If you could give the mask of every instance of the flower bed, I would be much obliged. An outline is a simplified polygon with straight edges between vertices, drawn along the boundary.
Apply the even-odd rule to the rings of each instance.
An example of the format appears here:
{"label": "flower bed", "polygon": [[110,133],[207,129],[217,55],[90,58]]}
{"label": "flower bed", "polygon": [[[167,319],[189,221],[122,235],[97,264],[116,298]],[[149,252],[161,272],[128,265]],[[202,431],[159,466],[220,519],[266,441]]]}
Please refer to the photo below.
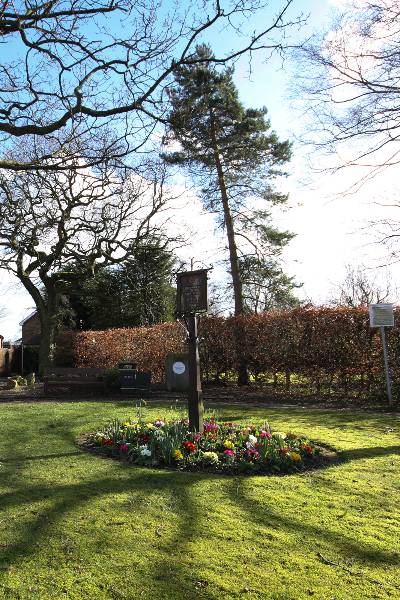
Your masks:
{"label": "flower bed", "polygon": [[282,474],[303,470],[320,464],[328,457],[324,449],[305,438],[292,433],[274,431],[267,422],[261,426],[222,422],[212,418],[205,422],[203,435],[189,431],[187,419],[168,422],[160,420],[146,422],[142,420],[112,421],[103,430],[87,436],[84,443],[87,448],[140,465],[175,468],[180,470],[201,471],[235,474],[239,473]]}

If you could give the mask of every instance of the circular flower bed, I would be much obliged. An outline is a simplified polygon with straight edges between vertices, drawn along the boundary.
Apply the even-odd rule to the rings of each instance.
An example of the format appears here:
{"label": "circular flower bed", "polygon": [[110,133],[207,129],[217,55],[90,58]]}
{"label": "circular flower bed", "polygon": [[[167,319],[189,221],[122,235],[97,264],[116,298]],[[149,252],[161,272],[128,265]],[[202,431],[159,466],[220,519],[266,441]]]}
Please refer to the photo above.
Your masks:
{"label": "circular flower bed", "polygon": [[222,422],[212,418],[204,422],[204,434],[190,432],[187,420],[146,422],[141,420],[125,421],[113,420],[103,430],[87,436],[83,444],[88,448],[116,458],[120,458],[135,464],[156,467],[171,467],[181,470],[237,474],[238,473],[255,473],[266,474],[289,473],[312,467],[325,462],[328,456],[324,448],[316,445],[308,439],[289,432],[274,431],[267,422],[261,426]]}

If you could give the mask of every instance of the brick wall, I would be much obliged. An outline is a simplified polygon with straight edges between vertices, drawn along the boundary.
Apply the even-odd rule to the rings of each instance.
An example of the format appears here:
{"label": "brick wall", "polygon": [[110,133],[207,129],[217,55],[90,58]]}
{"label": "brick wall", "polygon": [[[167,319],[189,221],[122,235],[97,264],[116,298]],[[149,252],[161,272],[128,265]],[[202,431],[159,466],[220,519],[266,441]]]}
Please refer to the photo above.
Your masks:
{"label": "brick wall", "polygon": [[40,341],[41,330],[40,321],[36,312],[35,314],[24,323],[22,327],[22,343],[25,345],[39,345]]}

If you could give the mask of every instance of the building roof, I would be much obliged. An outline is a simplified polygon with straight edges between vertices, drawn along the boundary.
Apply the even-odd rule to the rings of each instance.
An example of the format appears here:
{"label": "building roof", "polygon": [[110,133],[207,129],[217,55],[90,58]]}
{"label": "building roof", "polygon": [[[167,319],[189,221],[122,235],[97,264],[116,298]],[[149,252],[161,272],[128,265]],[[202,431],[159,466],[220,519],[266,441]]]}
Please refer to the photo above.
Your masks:
{"label": "building roof", "polygon": [[37,315],[37,311],[33,311],[35,312],[30,313],[26,318],[19,323],[20,326],[22,326],[32,318]]}

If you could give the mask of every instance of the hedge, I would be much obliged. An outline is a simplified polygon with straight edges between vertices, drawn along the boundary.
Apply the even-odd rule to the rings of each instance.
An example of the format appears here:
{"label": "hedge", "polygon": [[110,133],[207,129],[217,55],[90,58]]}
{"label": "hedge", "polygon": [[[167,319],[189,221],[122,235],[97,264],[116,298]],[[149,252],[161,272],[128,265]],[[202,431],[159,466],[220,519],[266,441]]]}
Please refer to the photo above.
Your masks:
{"label": "hedge", "polygon": [[[299,382],[303,381],[305,386],[319,392],[322,387],[340,387],[346,391],[351,389],[368,390],[382,379],[382,351],[379,333],[376,329],[370,329],[367,309],[300,308],[289,311],[275,311],[261,314],[238,317],[204,317],[200,324],[202,373],[206,380],[234,377],[241,355],[246,360],[252,379],[269,381],[274,380],[276,385],[283,377],[287,388],[294,381]],[[129,359],[137,363],[139,368],[150,369],[156,382],[163,382],[165,373],[165,357],[170,352],[182,352],[185,348],[185,330],[179,323],[166,323],[150,327],[82,332],[76,335],[73,350],[75,365],[81,367],[114,367],[118,362]],[[396,359],[400,345],[400,310],[395,312],[395,327],[388,332],[390,351],[393,362],[392,368],[395,382],[400,381],[400,367]]]}

